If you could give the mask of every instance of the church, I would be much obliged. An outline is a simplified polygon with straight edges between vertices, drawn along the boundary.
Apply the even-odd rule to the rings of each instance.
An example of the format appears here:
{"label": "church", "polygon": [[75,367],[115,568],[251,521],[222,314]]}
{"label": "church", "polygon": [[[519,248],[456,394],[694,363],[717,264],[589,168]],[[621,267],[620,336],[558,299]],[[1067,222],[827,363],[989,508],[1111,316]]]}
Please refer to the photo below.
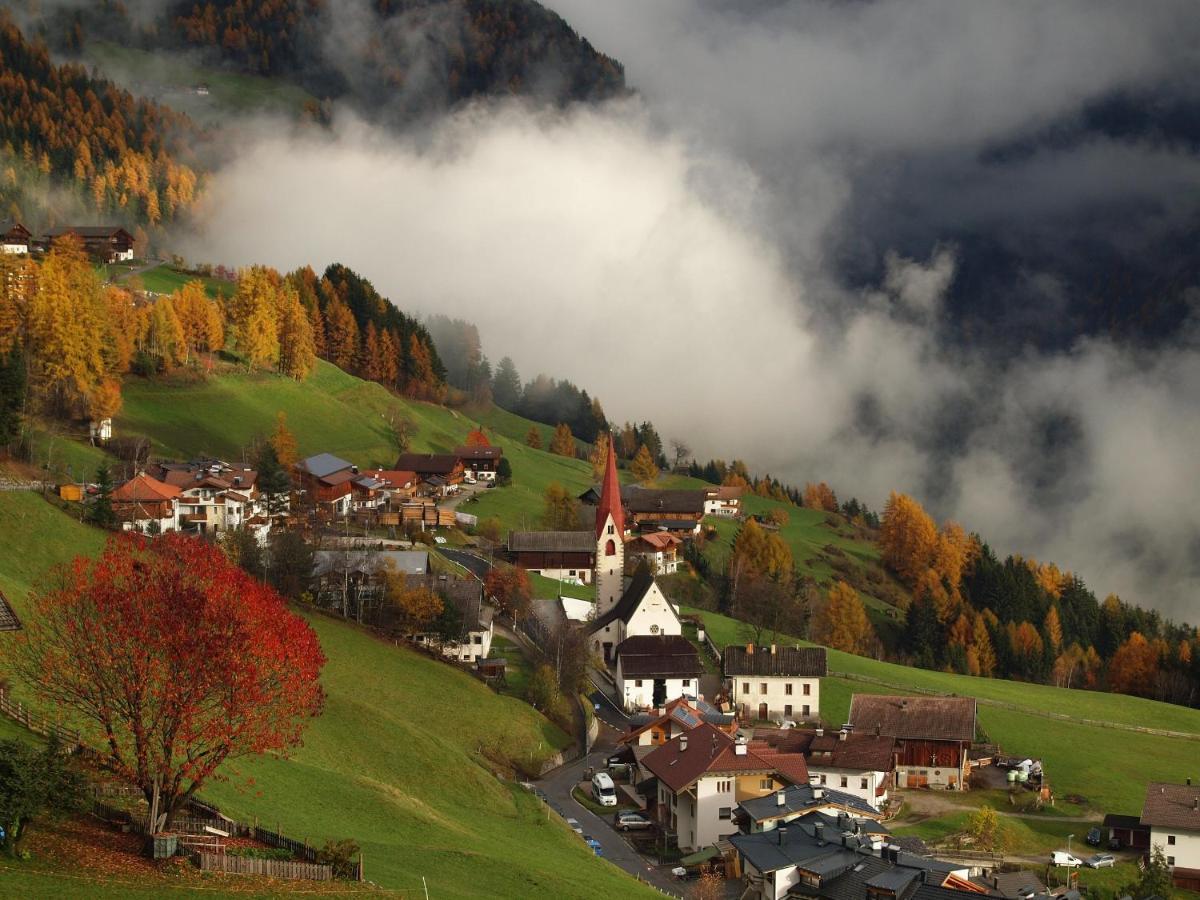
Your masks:
{"label": "church", "polygon": [[703,668],[697,650],[682,634],[682,626],[676,606],[666,597],[652,575],[643,566],[628,582],[625,575],[626,524],[611,437],[595,524],[596,550],[594,580],[597,596],[595,617],[587,626],[593,650],[613,672],[619,694],[627,710],[660,706],[682,696],[697,698]]}

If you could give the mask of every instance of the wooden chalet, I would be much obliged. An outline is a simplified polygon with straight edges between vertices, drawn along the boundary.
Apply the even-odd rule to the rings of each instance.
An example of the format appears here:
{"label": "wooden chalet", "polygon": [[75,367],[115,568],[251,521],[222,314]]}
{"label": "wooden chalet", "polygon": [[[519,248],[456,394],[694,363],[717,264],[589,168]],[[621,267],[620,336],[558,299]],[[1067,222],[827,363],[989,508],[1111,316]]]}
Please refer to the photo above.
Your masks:
{"label": "wooden chalet", "polygon": [[660,531],[640,534],[625,545],[625,563],[627,571],[631,574],[644,561],[654,575],[675,574],[678,569],[678,557],[684,540],[675,534]]}
{"label": "wooden chalet", "polygon": [[590,583],[595,565],[596,539],[591,531],[514,531],[509,533],[507,550],[510,562],[533,573],[556,579],[571,578],[583,583]]}
{"label": "wooden chalet", "polygon": [[11,220],[0,220],[0,252],[10,255],[27,255],[30,250],[32,234],[22,223]]}
{"label": "wooden chalet", "polygon": [[903,788],[933,787],[954,790],[966,790],[971,766],[969,751],[976,734],[976,699],[966,697],[920,697],[855,694],[852,699],[847,729],[855,733],[890,737],[896,740],[896,786]]}
{"label": "wooden chalet", "polygon": [[160,531],[172,530],[178,526],[178,504],[182,491],[178,486],[166,483],[145,474],[141,474],[112,490],[110,499],[114,514],[125,530],[144,530],[153,522]]}
{"label": "wooden chalet", "polygon": [[329,453],[321,453],[299,461],[294,468],[294,474],[298,488],[318,510],[330,512],[336,515],[348,514],[352,504],[353,482],[360,474],[356,466]]}
{"label": "wooden chalet", "polygon": [[[707,492],[703,490],[670,490],[645,488],[635,485],[627,485],[620,488],[620,500],[624,511],[626,528],[632,532],[646,532],[663,531],[686,537],[699,533],[701,522],[705,514],[707,498]],[[593,487],[579,495],[580,502],[588,506],[594,506],[599,503],[600,489]]]}
{"label": "wooden chalet", "polygon": [[456,454],[428,454],[404,453],[399,456],[393,467],[394,470],[411,471],[436,494],[444,495],[456,491],[465,478],[465,468],[462,460]]}
{"label": "wooden chalet", "polygon": [[477,480],[495,481],[497,474],[499,463],[503,455],[503,449],[497,446],[483,445],[466,445],[455,448],[454,454],[463,464],[465,473]]}
{"label": "wooden chalet", "polygon": [[105,226],[64,226],[47,232],[43,243],[48,250],[57,241],[68,236],[78,237],[88,255],[99,261],[107,263],[132,260],[134,239],[123,227],[109,225]]}

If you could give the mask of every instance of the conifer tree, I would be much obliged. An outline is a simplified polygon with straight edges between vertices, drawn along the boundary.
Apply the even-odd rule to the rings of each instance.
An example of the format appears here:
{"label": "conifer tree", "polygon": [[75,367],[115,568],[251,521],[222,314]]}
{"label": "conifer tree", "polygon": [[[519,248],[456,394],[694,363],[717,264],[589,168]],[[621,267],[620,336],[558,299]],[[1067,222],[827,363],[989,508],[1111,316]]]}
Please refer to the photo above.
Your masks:
{"label": "conifer tree", "polygon": [[640,484],[650,484],[658,478],[659,470],[650,451],[646,445],[642,445],[631,464],[630,469],[636,481]]}
{"label": "conifer tree", "polygon": [[575,454],[575,444],[570,427],[565,423],[560,423],[556,426],[549,449],[550,452],[559,455],[574,458]]}

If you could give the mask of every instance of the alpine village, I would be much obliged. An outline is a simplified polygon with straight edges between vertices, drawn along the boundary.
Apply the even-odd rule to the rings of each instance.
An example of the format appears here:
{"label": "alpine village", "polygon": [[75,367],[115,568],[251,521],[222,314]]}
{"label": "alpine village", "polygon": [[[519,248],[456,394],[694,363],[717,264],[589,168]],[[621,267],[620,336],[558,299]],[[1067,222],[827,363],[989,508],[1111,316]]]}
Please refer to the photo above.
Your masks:
{"label": "alpine village", "polygon": [[[930,900],[1200,897],[1200,631],[1112,594],[1098,599],[1080,574],[991,545],[967,523],[934,520],[915,496],[895,490],[877,510],[813,473],[793,484],[736,459],[700,458],[682,433],[666,439],[649,419],[610,420],[596,394],[544,373],[523,382],[511,357],[492,365],[474,323],[380,293],[367,277],[335,261],[322,271],[190,262],[176,252],[216,168],[212,114],[231,92],[286,104],[307,129],[334,128],[329,99],[296,102],[291,93],[346,99],[297,63],[265,60],[313,38],[311,17],[328,4],[181,3],[152,30],[119,4],[100,4],[130,30],[129,46],[96,12],[46,12],[42,25],[0,12],[3,167],[0,273],[0,896],[108,898],[383,894],[407,899],[684,897],[696,900]],[[436,53],[484,59],[480,41],[515,42],[527,67],[549,52],[605,96],[622,92],[622,70],[535,2],[459,2],[470,25]],[[638,372],[644,395],[688,392],[687,373],[613,350],[632,323],[612,316],[578,346]],[[158,39],[192,53],[172,88],[139,61]],[[495,91],[476,63],[449,63],[452,106]],[[135,73],[116,86],[96,70],[117,56]],[[705,407],[703,433],[720,435],[727,410]],[[299,37],[275,31],[273,6],[287,9]]]}

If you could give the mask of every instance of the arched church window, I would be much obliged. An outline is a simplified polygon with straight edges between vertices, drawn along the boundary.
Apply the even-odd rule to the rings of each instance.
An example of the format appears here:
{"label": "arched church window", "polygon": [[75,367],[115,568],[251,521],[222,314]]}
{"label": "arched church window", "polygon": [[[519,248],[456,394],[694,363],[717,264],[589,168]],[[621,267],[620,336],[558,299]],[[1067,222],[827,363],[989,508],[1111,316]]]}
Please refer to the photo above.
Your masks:
{"label": "arched church window", "polygon": [[607,541],[605,549],[605,556],[612,556],[616,554],[616,548],[615,541],[611,540]]}

